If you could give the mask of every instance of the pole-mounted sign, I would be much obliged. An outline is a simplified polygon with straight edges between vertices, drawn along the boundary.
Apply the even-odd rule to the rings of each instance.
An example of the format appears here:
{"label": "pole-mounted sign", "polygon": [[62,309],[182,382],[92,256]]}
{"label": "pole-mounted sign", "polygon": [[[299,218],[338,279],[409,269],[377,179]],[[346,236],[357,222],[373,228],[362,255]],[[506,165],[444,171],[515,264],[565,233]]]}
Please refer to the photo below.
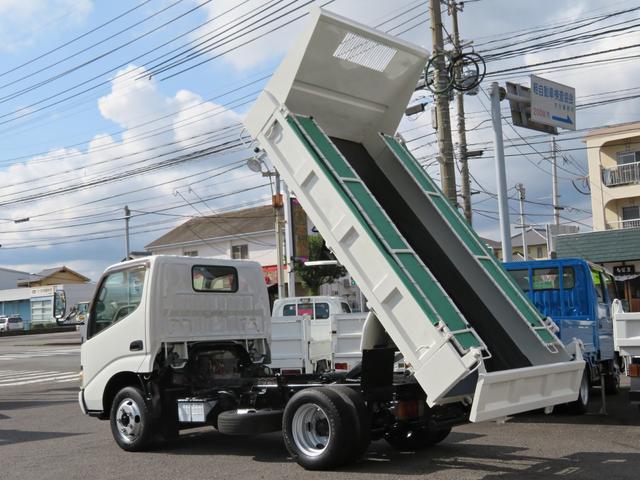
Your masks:
{"label": "pole-mounted sign", "polygon": [[530,92],[531,104],[531,120],[538,123],[555,127],[572,130],[576,130],[575,99],[575,89],[531,74],[531,88]]}

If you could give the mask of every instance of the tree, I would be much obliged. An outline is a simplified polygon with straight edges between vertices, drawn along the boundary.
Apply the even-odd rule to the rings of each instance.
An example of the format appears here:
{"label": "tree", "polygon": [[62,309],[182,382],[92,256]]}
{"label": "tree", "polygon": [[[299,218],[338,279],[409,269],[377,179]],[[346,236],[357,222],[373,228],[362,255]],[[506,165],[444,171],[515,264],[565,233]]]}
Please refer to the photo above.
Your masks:
{"label": "tree", "polygon": [[[340,265],[310,266],[305,266],[303,262],[295,260],[295,270],[297,275],[301,280],[304,286],[309,290],[311,295],[318,295],[320,286],[333,281],[346,275],[346,269]],[[324,241],[320,235],[309,236],[308,242],[309,254],[309,261],[329,260],[333,259],[326,247]]]}

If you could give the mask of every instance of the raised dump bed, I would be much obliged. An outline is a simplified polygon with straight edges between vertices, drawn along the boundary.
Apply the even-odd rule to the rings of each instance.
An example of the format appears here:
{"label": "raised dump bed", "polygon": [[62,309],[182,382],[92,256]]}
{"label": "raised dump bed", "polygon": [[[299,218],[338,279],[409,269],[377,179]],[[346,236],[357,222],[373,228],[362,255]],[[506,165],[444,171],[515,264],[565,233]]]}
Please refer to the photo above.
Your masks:
{"label": "raised dump bed", "polygon": [[426,50],[317,9],[314,21],[282,63],[246,118],[246,127],[266,152],[334,253],[358,283],[380,323],[415,370],[416,378],[426,393],[428,405],[444,404],[465,397],[473,400],[470,419],[477,421],[575,400],[585,362],[574,361],[512,279],[409,152],[393,136],[428,57]]}

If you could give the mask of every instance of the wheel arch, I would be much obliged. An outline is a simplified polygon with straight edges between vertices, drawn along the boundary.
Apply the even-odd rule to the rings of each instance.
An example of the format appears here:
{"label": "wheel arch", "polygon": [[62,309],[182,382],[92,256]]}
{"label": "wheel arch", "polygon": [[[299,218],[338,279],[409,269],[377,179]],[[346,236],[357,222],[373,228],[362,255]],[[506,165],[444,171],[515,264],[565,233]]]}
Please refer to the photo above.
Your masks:
{"label": "wheel arch", "polygon": [[144,385],[140,377],[136,373],[129,371],[124,372],[120,372],[110,378],[105,387],[102,400],[103,410],[102,417],[108,418],[113,400],[118,392],[123,388],[129,386],[140,387],[144,393]]}

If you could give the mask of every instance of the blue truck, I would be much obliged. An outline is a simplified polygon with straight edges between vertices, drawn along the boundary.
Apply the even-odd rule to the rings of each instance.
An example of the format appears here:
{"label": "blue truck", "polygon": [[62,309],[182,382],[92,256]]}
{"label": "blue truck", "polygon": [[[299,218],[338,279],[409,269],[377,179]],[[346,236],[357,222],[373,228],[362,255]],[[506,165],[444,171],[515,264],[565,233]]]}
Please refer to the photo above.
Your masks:
{"label": "blue truck", "polygon": [[583,343],[584,358],[587,364],[579,397],[572,405],[577,412],[582,413],[586,411],[589,398],[589,388],[593,385],[600,385],[600,376],[604,377],[604,386],[606,394],[616,394],[619,389],[620,375],[619,360],[614,350],[612,301],[617,297],[615,280],[613,276],[600,266],[579,258],[564,258],[558,259],[510,262],[504,264],[506,269],[542,314],[552,319],[559,328],[558,336],[566,346],[576,338]]}

